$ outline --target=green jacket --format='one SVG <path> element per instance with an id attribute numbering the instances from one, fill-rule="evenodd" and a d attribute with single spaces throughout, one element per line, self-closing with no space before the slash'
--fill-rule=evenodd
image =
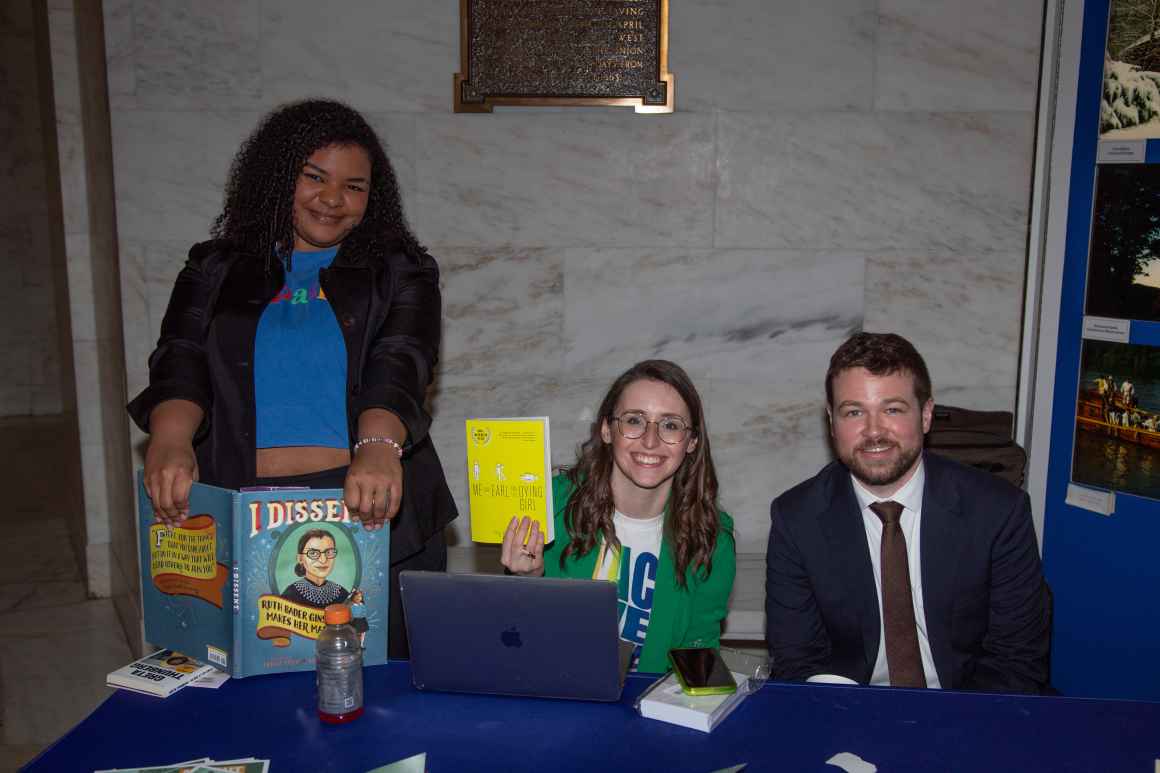
<path id="1" fill-rule="evenodd" d="M 736 569 L 732 518 L 719 511 L 721 526 L 712 560 L 712 574 L 706 577 L 703 569 L 699 571 L 688 570 L 684 590 L 677 585 L 671 548 L 666 537 L 662 543 L 649 622 L 638 665 L 639 671 L 661 673 L 669 669 L 667 654 L 669 649 L 688 646 L 718 647 L 722 623 L 726 615 Z M 564 518 L 565 508 L 575 488 L 565 474 L 553 477 L 555 539 L 544 551 L 545 576 L 590 579 L 595 571 L 598 548 L 583 555 L 568 557 L 564 567 L 560 567 L 560 556 L 570 541 Z"/>

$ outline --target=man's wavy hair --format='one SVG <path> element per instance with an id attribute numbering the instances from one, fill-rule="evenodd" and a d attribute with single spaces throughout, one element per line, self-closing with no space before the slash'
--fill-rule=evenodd
<path id="1" fill-rule="evenodd" d="M 841 372 L 854 368 L 863 368 L 876 376 L 886 376 L 898 373 L 909 373 L 913 379 L 915 393 L 921 408 L 932 397 L 932 383 L 926 364 L 922 357 L 908 340 L 894 333 L 876 333 L 860 332 L 845 341 L 832 356 L 826 378 L 827 405 L 833 410 L 833 382 Z"/>
<path id="2" fill-rule="evenodd" d="M 614 506 L 611 485 L 614 463 L 610 444 L 604 443 L 601 431 L 606 422 L 612 433 L 618 432 L 612 422 L 620 397 L 630 384 L 643 380 L 662 382 L 674 388 L 688 407 L 692 424 L 691 431 L 698 441 L 693 451 L 687 454 L 673 478 L 664 521 L 665 537 L 672 549 L 678 585 L 685 588 L 687 570 L 703 571 L 703 577 L 712 572 L 712 558 L 721 526 L 717 506 L 718 481 L 712 460 L 701 399 L 685 371 L 674 363 L 664 360 L 648 360 L 636 364 L 615 380 L 605 396 L 592 423 L 589 437 L 582 445 L 577 463 L 566 471 L 575 489 L 565 509 L 565 521 L 572 540 L 561 553 L 561 568 L 568 557 L 585 555 L 596 547 L 601 537 L 608 546 L 619 547 L 613 523 Z"/>
<path id="3" fill-rule="evenodd" d="M 394 242 L 409 255 L 418 256 L 423 251 L 405 221 L 397 180 L 380 138 L 359 112 L 342 103 L 333 100 L 313 99 L 286 104 L 269 113 L 243 143 L 232 161 L 225 187 L 223 209 L 212 225 L 212 236 L 230 241 L 235 247 L 263 259 L 269 272 L 276 251 L 288 251 L 294 245 L 293 198 L 296 184 L 308 157 L 319 149 L 333 145 L 362 147 L 368 154 L 372 167 L 367 209 L 362 220 L 343 241 L 343 253 L 368 258 L 378 255 Z"/>

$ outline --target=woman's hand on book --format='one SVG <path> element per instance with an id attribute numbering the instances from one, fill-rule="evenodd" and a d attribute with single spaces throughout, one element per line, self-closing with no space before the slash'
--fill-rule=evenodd
<path id="1" fill-rule="evenodd" d="M 372 443 L 362 446 L 352 459 L 344 485 L 344 501 L 352 516 L 358 518 L 368 530 L 378 529 L 397 515 L 401 504 L 403 489 L 403 473 L 401 461 L 395 449 L 387 444 Z"/>
<path id="2" fill-rule="evenodd" d="M 193 482 L 198 481 L 198 466 L 193 446 L 193 438 L 204 417 L 204 411 L 198 404 L 184 399 L 170 399 L 157 404 L 150 413 L 149 422 L 150 439 L 146 452 L 144 468 L 144 486 L 153 504 L 156 520 L 168 526 L 178 526 L 189 514 L 189 493 Z"/>
<path id="3" fill-rule="evenodd" d="M 189 495 L 192 483 L 198 479 L 198 467 L 195 454 L 191 444 L 178 441 L 171 441 L 155 436 L 148 445 L 144 468 L 144 484 L 153 506 L 156 519 L 167 526 L 177 526 L 189 516 Z"/>
<path id="4" fill-rule="evenodd" d="M 537 522 L 527 517 L 521 518 L 513 517 L 504 534 L 501 553 L 501 562 L 512 574 L 535 576 L 542 576 L 544 572 L 544 535 Z"/>

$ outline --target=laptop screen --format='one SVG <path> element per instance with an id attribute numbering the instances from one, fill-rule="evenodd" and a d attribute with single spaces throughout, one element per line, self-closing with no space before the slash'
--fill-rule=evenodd
<path id="1" fill-rule="evenodd" d="M 410 649 L 413 684 L 419 689 L 509 695 L 613 701 L 619 698 L 633 645 L 621 641 L 618 634 L 618 605 L 615 585 L 606 581 L 407 571 L 399 575 Z"/>

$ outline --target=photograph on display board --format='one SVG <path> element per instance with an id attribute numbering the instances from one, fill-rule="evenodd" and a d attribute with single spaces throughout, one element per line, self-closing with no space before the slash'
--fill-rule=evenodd
<path id="1" fill-rule="evenodd" d="M 1104 77 L 1100 110 L 1100 139 L 1143 139 L 1160 136 L 1160 3 L 1155 0 L 1112 0 L 1111 4 L 1104 64 Z"/>
<path id="2" fill-rule="evenodd" d="M 1087 315 L 1125 319 L 1160 321 L 1160 165 L 1138 164 L 1107 164 L 1098 166 L 1089 261 L 1085 311 Z"/>
<path id="3" fill-rule="evenodd" d="M 1077 483 L 1160 499 L 1160 347 L 1085 340 L 1083 345 L 1077 406 L 1072 480 Z"/>

